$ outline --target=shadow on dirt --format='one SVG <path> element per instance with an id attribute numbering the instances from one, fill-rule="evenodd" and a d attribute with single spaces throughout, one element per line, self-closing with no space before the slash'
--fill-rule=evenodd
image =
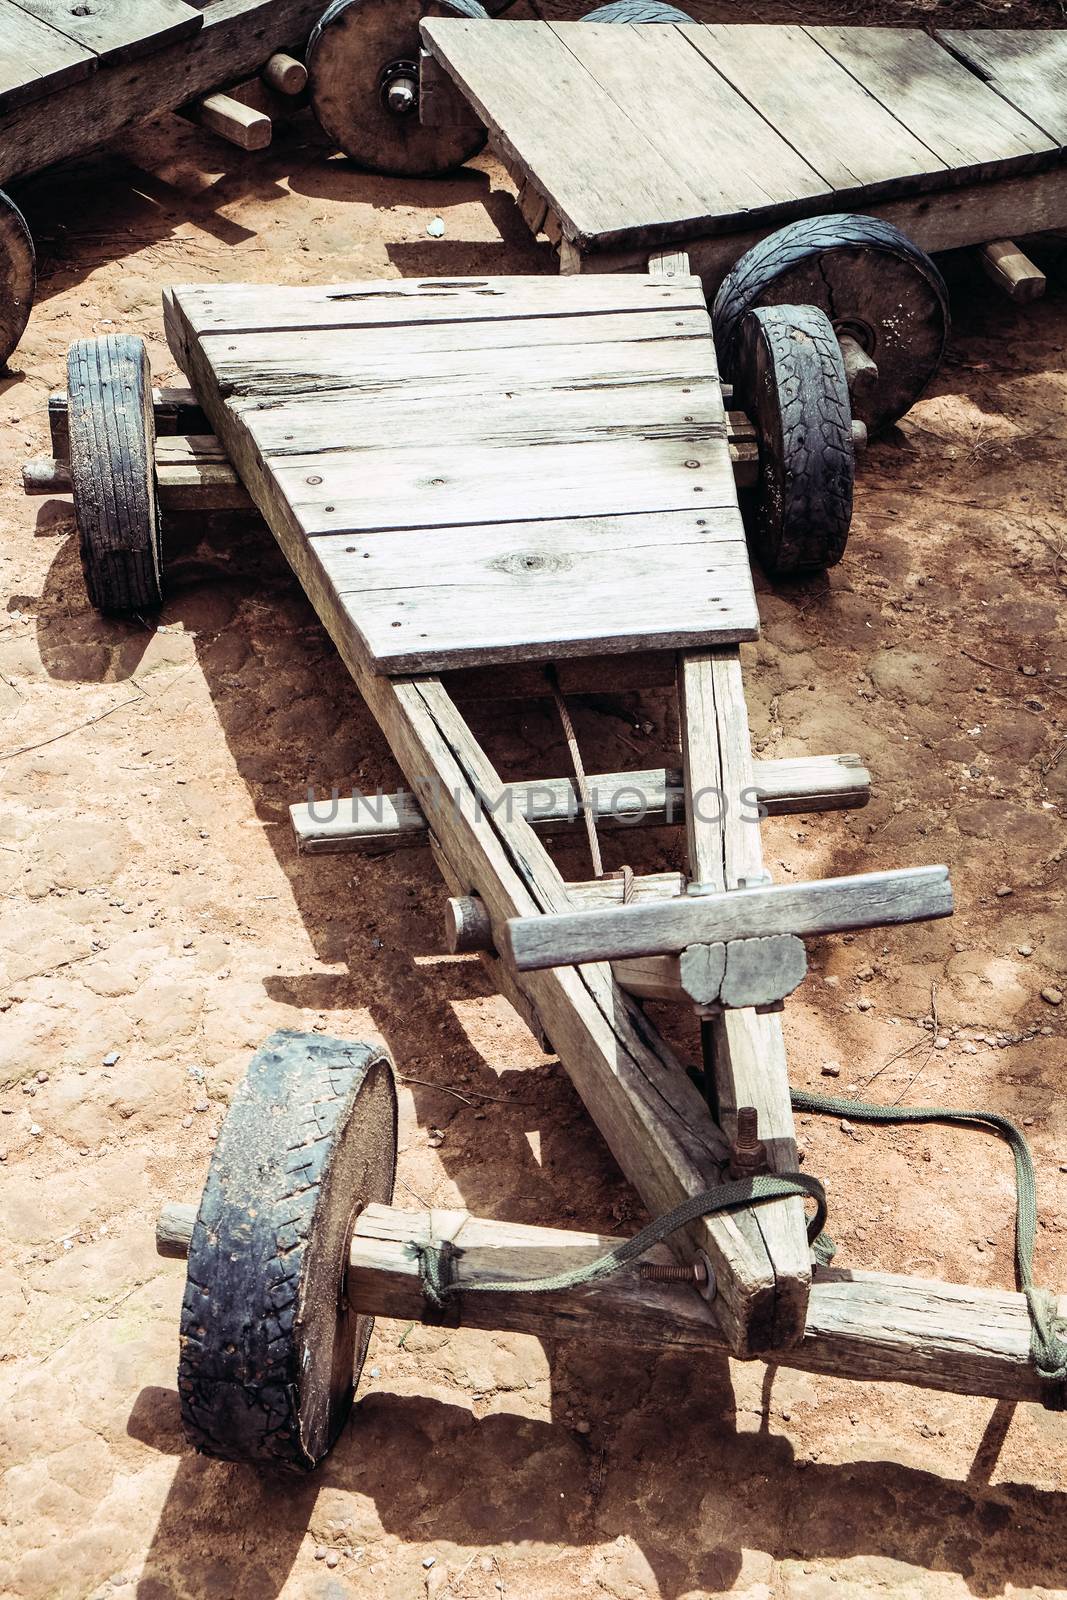
<path id="1" fill-rule="evenodd" d="M 963 1483 L 887 1460 L 826 1464 L 795 1459 L 789 1442 L 769 1431 L 766 1410 L 757 1430 L 738 1431 L 725 1362 L 645 1357 L 573 1346 L 556 1366 L 585 1387 L 583 1407 L 598 1420 L 590 1434 L 505 1413 L 476 1419 L 465 1409 L 428 1398 L 378 1392 L 364 1396 L 335 1451 L 314 1479 L 274 1482 L 241 1468 L 182 1454 L 138 1587 L 138 1600 L 169 1600 L 174 1593 L 225 1594 L 236 1600 L 272 1600 L 283 1588 L 322 1491 L 343 1490 L 358 1500 L 351 1520 L 333 1524 L 328 1546 L 341 1552 L 336 1573 L 308 1592 L 342 1600 L 371 1581 L 383 1536 L 443 1545 L 456 1565 L 485 1548 L 606 1545 L 620 1534 L 637 1542 L 663 1598 L 728 1591 L 738 1582 L 746 1549 L 767 1552 L 775 1560 L 823 1562 L 879 1557 L 963 1578 L 974 1597 L 1060 1585 L 1063 1573 L 1057 1532 L 1067 1511 L 1067 1497 L 1020 1484 L 987 1482 L 1012 1406 L 998 1405 L 989 1424 L 984 1469 Z M 145 1390 L 130 1419 L 129 1433 L 167 1454 L 176 1450 L 177 1399 L 167 1391 Z M 219 1554 L 251 1544 L 246 1562 Z"/>

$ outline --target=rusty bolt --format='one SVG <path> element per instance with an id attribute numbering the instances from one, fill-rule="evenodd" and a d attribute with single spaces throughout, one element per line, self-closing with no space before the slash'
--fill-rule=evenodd
<path id="1" fill-rule="evenodd" d="M 678 1283 L 702 1285 L 707 1282 L 707 1270 L 703 1261 L 699 1260 L 688 1264 L 647 1262 L 640 1263 L 639 1274 L 643 1280 L 660 1283 Z"/>
<path id="2" fill-rule="evenodd" d="M 729 1172 L 731 1178 L 742 1179 L 754 1176 L 767 1170 L 766 1146 L 758 1137 L 758 1109 L 752 1106 L 738 1107 L 736 1125 L 736 1137 L 731 1149 Z"/>

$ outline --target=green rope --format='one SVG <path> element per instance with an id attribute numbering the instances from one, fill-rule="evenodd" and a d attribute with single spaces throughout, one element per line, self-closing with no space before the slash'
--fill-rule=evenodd
<path id="1" fill-rule="evenodd" d="M 807 1228 L 810 1242 L 820 1234 L 827 1215 L 825 1194 L 819 1180 L 804 1174 L 789 1173 L 778 1175 L 763 1175 L 724 1184 L 695 1194 L 669 1212 L 653 1220 L 636 1235 L 624 1241 L 591 1262 L 552 1275 L 525 1280 L 502 1280 L 477 1283 L 477 1292 L 539 1293 L 574 1288 L 609 1276 L 634 1261 L 678 1229 L 703 1216 L 713 1215 L 775 1200 L 797 1196 L 814 1199 L 817 1209 Z M 443 1309 L 448 1299 L 462 1292 L 462 1286 L 451 1279 L 451 1267 L 457 1253 L 433 1242 L 421 1244 L 411 1240 L 407 1248 L 417 1260 L 425 1299 L 437 1312 Z"/>
<path id="2" fill-rule="evenodd" d="M 1036 1176 L 1026 1138 L 1011 1120 L 996 1113 L 928 1107 L 888 1106 L 791 1090 L 793 1110 L 865 1122 L 893 1124 L 928 1123 L 986 1127 L 1007 1141 L 1014 1157 L 1016 1188 L 1015 1258 L 1018 1287 L 1025 1297 L 1031 1322 L 1031 1358 L 1038 1374 L 1050 1387 L 1047 1403 L 1062 1408 L 1067 1402 L 1067 1322 L 1059 1318 L 1056 1297 L 1033 1283 L 1033 1262 L 1037 1217 Z M 609 1276 L 641 1257 L 653 1246 L 696 1219 L 788 1197 L 813 1198 L 817 1209 L 808 1224 L 808 1237 L 816 1258 L 826 1264 L 835 1252 L 833 1242 L 823 1230 L 827 1215 L 824 1189 L 817 1179 L 800 1172 L 758 1176 L 700 1192 L 588 1264 L 535 1279 L 478 1282 L 477 1292 L 538 1293 L 570 1289 Z M 426 1303 L 439 1312 L 463 1287 L 451 1276 L 459 1252 L 448 1243 L 409 1243 L 408 1250 L 417 1260 Z"/>
<path id="3" fill-rule="evenodd" d="M 1011 1120 L 997 1113 L 930 1107 L 899 1107 L 813 1094 L 803 1090 L 791 1090 L 791 1099 L 794 1110 L 841 1117 L 861 1122 L 893 1124 L 928 1123 L 983 1127 L 994 1131 L 1010 1145 L 1014 1161 L 1016 1189 L 1015 1256 L 1017 1286 L 1026 1299 L 1031 1322 L 1031 1359 L 1040 1378 L 1059 1388 L 1061 1405 L 1067 1397 L 1067 1323 L 1059 1318 L 1056 1297 L 1034 1284 L 1033 1263 L 1037 1221 L 1037 1195 L 1035 1169 L 1025 1136 Z"/>

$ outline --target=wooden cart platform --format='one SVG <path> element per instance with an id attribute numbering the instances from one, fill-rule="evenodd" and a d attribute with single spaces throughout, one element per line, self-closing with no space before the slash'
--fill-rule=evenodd
<path id="1" fill-rule="evenodd" d="M 525 221 L 557 243 L 563 271 L 629 271 L 657 246 L 684 240 L 695 270 L 712 289 L 742 252 L 771 229 L 796 218 L 857 209 L 892 222 L 926 250 L 936 251 L 1067 226 L 1067 33 L 1023 32 L 713 24 L 636 26 L 434 18 L 422 21 L 424 116 L 447 122 L 474 113 L 517 182 Z"/>
<path id="2" fill-rule="evenodd" d="M 275 526 L 284 521 L 286 553 L 312 596 L 329 592 L 340 623 L 371 671 L 393 674 L 637 650 L 693 647 L 756 637 L 758 622 L 707 310 L 698 280 L 634 276 L 593 283 L 531 278 L 375 283 L 321 288 L 187 287 L 167 296 L 167 333 L 195 387 L 226 395 L 226 420 L 267 476 Z"/>

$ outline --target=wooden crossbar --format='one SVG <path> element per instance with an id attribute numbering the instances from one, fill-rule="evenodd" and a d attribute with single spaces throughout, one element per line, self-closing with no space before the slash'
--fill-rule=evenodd
<path id="1" fill-rule="evenodd" d="M 711 1304 L 691 1287 L 645 1281 L 634 1269 L 575 1289 L 541 1294 L 479 1292 L 479 1283 L 520 1280 L 584 1265 L 622 1241 L 615 1237 L 471 1217 L 465 1210 L 408 1211 L 373 1203 L 360 1212 L 352 1239 L 346 1285 L 349 1300 L 360 1312 L 410 1321 L 421 1320 L 426 1308 L 409 1242 L 451 1241 L 458 1247 L 457 1278 L 463 1289 L 460 1311 L 464 1326 L 526 1333 L 543 1338 L 578 1337 L 645 1347 L 719 1351 L 729 1350 Z M 1023 1295 L 892 1274 L 815 1268 L 801 1342 L 768 1358 L 787 1368 L 867 1381 L 897 1382 L 945 1391 L 1019 1401 L 1044 1401 L 1047 1396 L 1030 1358 L 1030 1320 Z M 197 1208 L 176 1204 L 163 1207 L 157 1226 L 157 1248 L 166 1256 L 186 1256 Z M 661 1244 L 646 1253 L 648 1262 L 670 1262 L 670 1252 Z M 1062 1297 L 1059 1314 L 1067 1313 L 1067 1297 Z"/>
<path id="2" fill-rule="evenodd" d="M 749 888 L 636 905 L 623 905 L 509 920 L 504 930 L 505 950 L 519 972 L 555 967 L 660 954 L 677 954 L 691 945 L 780 934 L 808 936 L 945 917 L 952 913 L 952 895 L 946 866 L 930 866 L 828 879 L 816 882 Z"/>

